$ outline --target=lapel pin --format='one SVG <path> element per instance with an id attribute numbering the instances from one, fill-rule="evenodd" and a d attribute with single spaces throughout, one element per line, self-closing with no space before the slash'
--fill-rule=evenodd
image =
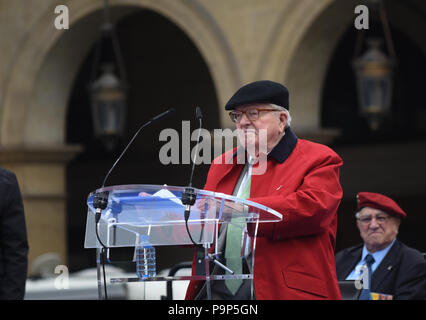
<path id="1" fill-rule="evenodd" d="M 392 268 L 392 265 L 390 267 L 389 265 L 387 269 L 389 272 Z"/>

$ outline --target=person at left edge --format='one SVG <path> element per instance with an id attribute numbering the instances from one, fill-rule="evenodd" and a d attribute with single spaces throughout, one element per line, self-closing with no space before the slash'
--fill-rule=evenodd
<path id="1" fill-rule="evenodd" d="M 256 132 L 267 128 L 267 161 L 266 173 L 251 176 L 251 186 L 248 200 L 267 206 L 281 213 L 283 217 L 279 223 L 259 223 L 254 263 L 254 290 L 256 299 L 278 300 L 291 299 L 341 299 L 335 270 L 334 253 L 337 225 L 337 211 L 342 195 L 342 190 L 339 180 L 339 169 L 343 163 L 341 158 L 329 147 L 298 138 L 289 127 L 289 91 L 284 85 L 268 80 L 262 80 L 245 85 L 234 94 L 225 106 L 238 130 Z M 222 161 L 214 161 L 210 167 L 204 190 L 234 195 L 247 163 L 241 165 L 235 160 L 226 162 L 236 152 L 237 147 L 220 156 Z M 205 288 L 203 281 L 191 281 L 187 290 L 186 299 L 198 298 Z M 238 291 L 233 297 L 221 288 L 218 292 L 218 299 L 230 299 L 251 296 Z M 192 272 L 196 275 L 196 254 L 195 252 Z M 259 150 L 257 137 L 254 142 L 255 150 Z M 239 290 L 245 290 L 243 284 Z M 200 299 L 206 299 L 204 294 Z"/>
<path id="2" fill-rule="evenodd" d="M 0 167 L 0 300 L 19 300 L 24 298 L 27 273 L 27 265 L 28 245 L 24 209 L 18 182 L 14 173 Z"/>

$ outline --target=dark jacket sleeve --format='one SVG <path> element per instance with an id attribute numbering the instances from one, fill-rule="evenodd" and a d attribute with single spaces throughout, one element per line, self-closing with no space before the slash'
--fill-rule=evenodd
<path id="1" fill-rule="evenodd" d="M 0 299 L 23 299 L 25 292 L 25 285 L 27 274 L 27 264 L 28 246 L 24 210 L 22 199 L 17 180 L 14 174 L 1 168 L 0 175 L 0 275 Z"/>

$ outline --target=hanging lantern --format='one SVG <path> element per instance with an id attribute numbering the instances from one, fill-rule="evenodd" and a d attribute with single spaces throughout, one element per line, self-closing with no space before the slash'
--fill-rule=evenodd
<path id="1" fill-rule="evenodd" d="M 118 40 L 114 31 L 114 27 L 110 20 L 108 0 L 104 0 L 104 21 L 102 25 L 99 39 L 96 47 L 90 87 L 91 104 L 94 133 L 96 138 L 102 141 L 107 150 L 112 151 L 115 147 L 120 137 L 124 134 L 126 114 L 126 94 L 127 86 L 125 81 L 126 77 Z"/>
<path id="2" fill-rule="evenodd" d="M 119 138 L 123 135 L 126 115 L 126 96 L 124 88 L 114 73 L 112 65 L 104 65 L 102 75 L 91 85 L 91 102 L 93 123 L 95 134 L 95 136 L 101 140 L 109 151 L 113 150 Z"/>
<path id="3" fill-rule="evenodd" d="M 376 130 L 378 129 L 383 118 L 389 113 L 391 104 L 393 87 L 393 74 L 394 62 L 385 55 L 380 49 L 381 40 L 377 39 L 369 39 L 367 42 L 369 47 L 363 56 L 354 60 L 353 66 L 355 70 L 357 81 L 358 97 L 360 105 L 360 113 L 368 119 L 371 129 Z"/>
<path id="4" fill-rule="evenodd" d="M 396 63 L 396 58 L 389 25 L 382 0 L 370 0 L 371 7 L 377 12 L 382 25 L 389 56 L 384 53 L 381 49 L 382 40 L 376 37 L 367 39 L 367 50 L 363 55 L 359 56 L 359 52 L 361 48 L 363 34 L 362 30 L 358 33 L 355 56 L 353 63 L 356 77 L 360 114 L 367 118 L 370 128 L 375 131 L 379 130 L 384 118 L 390 111 L 392 99 L 394 70 Z"/>

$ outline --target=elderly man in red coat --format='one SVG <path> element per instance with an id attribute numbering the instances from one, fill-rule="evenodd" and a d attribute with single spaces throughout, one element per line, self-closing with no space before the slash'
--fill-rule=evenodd
<path id="1" fill-rule="evenodd" d="M 257 81 L 241 87 L 227 103 L 225 109 L 230 111 L 230 117 L 236 125 L 241 146 L 247 151 L 247 158 L 251 160 L 243 164 L 236 160 L 237 148 L 222 155 L 214 161 L 210 168 L 204 190 L 213 191 L 238 196 L 274 209 L 282 214 L 282 221 L 275 223 L 260 223 L 258 228 L 253 275 L 255 299 L 341 299 L 336 276 L 334 254 L 337 223 L 337 210 L 342 197 L 342 190 L 339 180 L 339 169 L 342 165 L 342 159 L 328 147 L 298 138 L 290 128 L 289 95 L 287 88 L 278 83 L 270 81 Z M 244 281 L 234 286 L 229 286 L 223 281 L 212 281 L 212 299 L 249 299 L 253 297 L 250 293 L 250 286 Z M 205 284 L 201 281 L 191 281 L 187 290 L 186 299 L 206 299 Z M 266 134 L 266 145 L 261 146 L 261 132 Z M 254 172 L 262 165 L 266 165 L 266 169 L 257 174 Z M 193 275 L 196 271 L 196 253 L 194 256 Z M 226 239 L 224 253 L 229 245 Z"/>

